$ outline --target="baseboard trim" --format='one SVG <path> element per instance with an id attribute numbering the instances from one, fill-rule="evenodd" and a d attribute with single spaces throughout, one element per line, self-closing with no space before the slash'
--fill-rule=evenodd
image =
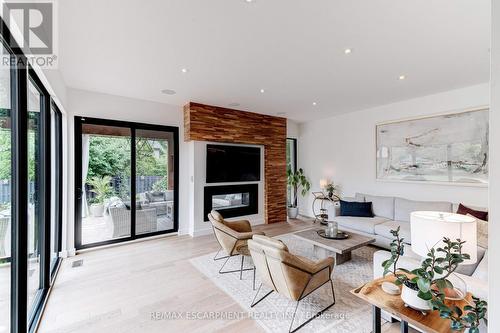
<path id="1" fill-rule="evenodd" d="M 59 253 L 59 257 L 62 258 L 66 258 L 71 257 L 76 255 L 76 248 L 72 248 L 72 249 L 61 251 Z"/>
<path id="2" fill-rule="evenodd" d="M 207 226 L 207 228 L 198 229 L 193 231 L 189 233 L 192 237 L 196 237 L 205 236 L 211 234 L 213 234 L 212 226 L 211 226 L 210 222 L 206 222 Z M 252 226 L 262 225 L 265 224 L 263 220 L 251 220 L 249 221 Z M 236 218 L 235 218 L 233 219 L 229 219 L 226 221 L 237 220 Z"/>
<path id="3" fill-rule="evenodd" d="M 191 237 L 198 237 L 208 235 L 213 233 L 211 226 L 209 227 L 211 228 L 207 228 L 195 230 L 191 233 L 190 232 Z"/>
<path id="4" fill-rule="evenodd" d="M 133 244 L 138 243 L 150 241 L 176 236 L 178 236 L 178 232 L 172 232 L 170 233 L 162 234 L 148 237 L 144 237 L 128 241 L 120 242 L 115 243 L 106 245 L 99 246 L 83 249 L 76 251 L 76 254 L 90 252 L 104 249 L 111 248 Z"/>

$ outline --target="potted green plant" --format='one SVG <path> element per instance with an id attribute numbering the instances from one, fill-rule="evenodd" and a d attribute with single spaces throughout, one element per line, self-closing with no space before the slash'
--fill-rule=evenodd
<path id="1" fill-rule="evenodd" d="M 296 218 L 298 215 L 298 194 L 299 188 L 303 187 L 301 191 L 302 196 L 306 195 L 310 188 L 310 183 L 304 173 L 303 169 L 301 168 L 294 172 L 288 167 L 287 174 L 287 180 L 288 184 L 292 189 L 292 198 L 288 208 L 287 213 L 289 218 Z"/>
<path id="2" fill-rule="evenodd" d="M 403 239 L 399 237 L 400 227 L 390 232 L 395 238 L 391 244 L 391 258 L 383 262 L 384 276 L 391 273 L 395 276 L 395 285 L 402 285 L 401 298 L 406 304 L 412 308 L 425 311 L 432 310 L 437 310 L 442 318 L 451 319 L 450 328 L 457 331 L 467 329 L 469 333 L 478 333 L 481 321 L 485 318 L 487 310 L 487 302 L 472 296 L 472 302 L 461 309 L 457 306 L 449 307 L 445 300 L 454 287 L 449 278 L 457 268 L 459 264 L 470 258 L 469 254 L 462 253 L 462 247 L 465 242 L 458 239 L 454 241 L 447 238 L 443 238 L 444 247 L 431 248 L 419 267 L 411 271 L 397 267 L 398 260 L 404 253 L 404 246 Z"/>
<path id="3" fill-rule="evenodd" d="M 339 199 L 338 195 L 336 193 L 338 189 L 338 186 L 333 183 L 328 183 L 325 188 L 326 193 L 328 197 L 328 198 L 333 199 Z"/>
<path id="4" fill-rule="evenodd" d="M 112 196 L 113 192 L 110 182 L 111 183 L 112 178 L 109 176 L 98 177 L 96 176 L 87 181 L 88 186 L 89 185 L 93 187 L 90 191 L 96 194 L 96 196 L 90 200 L 90 211 L 92 216 L 97 217 L 102 217 L 104 212 L 104 200 Z"/>

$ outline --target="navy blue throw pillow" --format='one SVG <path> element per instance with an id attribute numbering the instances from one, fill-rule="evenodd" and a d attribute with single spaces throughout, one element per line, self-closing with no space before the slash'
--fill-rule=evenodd
<path id="1" fill-rule="evenodd" d="M 366 217 L 374 217 L 372 209 L 372 202 L 351 202 L 340 200 L 340 215 L 343 216 Z"/>

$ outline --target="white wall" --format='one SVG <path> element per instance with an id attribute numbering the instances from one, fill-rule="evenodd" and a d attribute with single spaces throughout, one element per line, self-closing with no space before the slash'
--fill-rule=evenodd
<path id="1" fill-rule="evenodd" d="M 460 110 L 489 104 L 489 84 L 484 84 L 423 97 L 337 116 L 330 118 L 301 124 L 299 134 L 298 153 L 299 166 L 303 168 L 312 182 L 312 190 L 319 190 L 319 181 L 323 178 L 330 179 L 341 186 L 343 195 L 351 196 L 356 192 L 362 192 L 374 194 L 399 196 L 419 200 L 443 200 L 455 202 L 462 202 L 472 205 L 486 207 L 488 202 L 488 189 L 484 187 L 418 184 L 376 181 L 375 172 L 376 168 L 375 125 L 381 122 L 441 113 L 454 110 Z M 299 198 L 300 214 L 311 215 L 312 195 L 305 198 Z"/>
<path id="2" fill-rule="evenodd" d="M 212 233 L 212 228 L 210 223 L 205 221 L 203 214 L 204 210 L 204 187 L 207 185 L 236 185 L 241 184 L 258 183 L 259 191 L 258 199 L 259 203 L 258 208 L 258 214 L 237 217 L 233 219 L 229 218 L 228 221 L 245 219 L 249 220 L 252 225 L 261 224 L 265 223 L 264 208 L 264 150 L 263 146 L 247 145 L 240 145 L 244 146 L 261 147 L 261 181 L 257 182 L 238 182 L 210 184 L 206 184 L 206 146 L 211 143 L 216 144 L 222 144 L 217 142 L 211 142 L 193 141 L 190 153 L 194 154 L 189 158 L 193 165 L 191 177 L 193 191 L 192 200 L 188 208 L 192 211 L 189 215 L 192 219 L 189 224 L 189 232 L 191 236 L 199 236 Z M 231 143 L 224 143 L 229 145 Z"/>
<path id="3" fill-rule="evenodd" d="M 490 203 L 489 220 L 489 239 L 489 252 L 495 254 L 500 253 L 500 220 L 500 208 L 498 204 L 500 201 L 500 3 L 497 1 L 492 1 L 492 34 L 491 57 L 491 101 L 490 124 L 490 176 L 489 199 Z M 489 317 L 488 327 L 490 332 L 500 332 L 500 262 L 496 259 L 496 255 L 490 255 L 488 264 L 489 270 Z"/>
<path id="4" fill-rule="evenodd" d="M 74 116 L 82 116 L 163 125 L 179 127 L 179 200 L 179 233 L 188 233 L 189 223 L 189 213 L 188 209 L 190 184 L 188 164 L 189 154 L 189 146 L 184 141 L 183 118 L 182 108 L 166 104 L 80 90 L 74 89 L 67 89 L 68 108 L 67 127 L 68 151 L 67 160 L 68 180 L 67 184 L 68 198 L 68 207 L 66 229 L 67 242 L 64 249 L 71 256 L 74 252 L 74 127 Z"/>
<path id="5" fill-rule="evenodd" d="M 289 119 L 287 119 L 287 138 L 298 138 L 299 136 L 299 124 Z"/>
<path id="6" fill-rule="evenodd" d="M 48 82 L 50 83 L 51 91 L 51 95 L 61 109 L 66 109 L 68 105 L 67 96 L 67 87 L 60 71 L 58 70 L 43 70 L 43 74 Z"/>

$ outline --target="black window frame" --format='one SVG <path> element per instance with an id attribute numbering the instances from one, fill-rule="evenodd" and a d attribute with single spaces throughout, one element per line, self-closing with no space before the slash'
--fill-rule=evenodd
<path id="1" fill-rule="evenodd" d="M 74 116 L 74 131 L 75 135 L 74 144 L 75 157 L 74 192 L 74 202 L 75 208 L 74 213 L 75 229 L 74 238 L 76 250 L 79 250 L 120 243 L 127 242 L 133 240 L 178 232 L 179 224 L 179 140 L 179 128 L 174 126 L 158 125 L 134 122 L 87 117 L 83 116 Z M 104 241 L 86 244 L 82 244 L 82 226 L 81 222 L 82 210 L 82 204 L 81 195 L 83 186 L 81 177 L 82 171 L 82 128 L 83 124 L 88 124 L 110 126 L 127 128 L 131 130 L 131 165 L 130 198 L 136 198 L 136 130 L 147 130 L 173 132 L 174 142 L 174 225 L 173 229 L 159 231 L 143 234 L 136 234 L 135 230 L 136 214 L 136 200 L 131 199 L 131 225 L 130 236 L 117 238 Z"/>
<path id="2" fill-rule="evenodd" d="M 286 142 L 287 147 L 289 142 L 293 143 L 292 144 L 293 150 L 292 172 L 296 172 L 298 169 L 298 165 L 297 158 L 298 154 L 297 149 L 297 139 L 295 138 L 288 138 L 287 137 Z M 292 196 L 293 196 L 290 186 L 287 183 L 287 205 L 291 204 L 293 200 Z M 287 173 L 288 171 L 288 162 L 287 164 Z"/>
<path id="3" fill-rule="evenodd" d="M 293 148 L 293 169 L 292 171 L 296 172 L 298 167 L 297 158 L 297 154 L 298 156 L 297 149 L 297 139 L 295 138 L 286 138 L 287 142 L 290 141 L 292 142 Z"/>
<path id="4" fill-rule="evenodd" d="M 51 131 L 50 114 L 51 106 L 54 102 L 45 86 L 29 63 L 27 58 L 13 37 L 4 19 L 0 17 L 0 43 L 10 53 L 11 65 L 10 71 L 11 89 L 11 107 L 10 111 L 11 123 L 11 230 L 11 255 L 10 332 L 17 333 L 34 332 L 37 328 L 48 294 L 53 283 L 61 260 L 58 255 L 56 260 L 51 266 L 50 257 L 50 218 L 51 214 L 50 197 L 50 163 L 51 159 L 50 136 Z M 40 287 L 31 308 L 28 307 L 28 183 L 28 85 L 30 80 L 41 93 L 40 112 L 40 152 L 40 163 L 39 212 L 40 222 L 37 229 L 40 234 Z M 62 197 L 62 134 L 62 116 L 57 119 L 57 140 L 60 148 L 55 156 L 60 167 L 58 175 L 58 189 L 56 200 L 61 203 Z M 56 232 L 57 248 L 61 248 L 62 205 L 57 205 L 58 225 Z"/>
<path id="5" fill-rule="evenodd" d="M 56 244 L 54 244 L 54 251 L 58 254 L 55 259 L 50 262 L 50 279 L 52 284 L 55 278 L 62 259 L 59 255 L 62 248 L 62 225 L 63 215 L 62 211 L 63 177 L 63 149 L 62 114 L 59 108 L 52 98 L 50 108 L 54 111 L 55 119 L 54 129 L 50 129 L 54 131 L 55 145 L 55 152 L 51 152 L 51 154 L 55 159 L 55 168 L 54 175 L 56 175 L 55 182 L 55 188 L 56 192 L 54 197 L 56 201 L 55 204 L 55 219 L 56 217 L 55 226 L 55 238 Z"/>
<path id="6" fill-rule="evenodd" d="M 37 198 L 39 203 L 37 207 L 38 225 L 38 230 L 34 231 L 39 233 L 40 249 L 40 268 L 39 287 L 32 306 L 28 311 L 28 321 L 29 331 L 34 331 L 42 312 L 42 304 L 47 296 L 50 285 L 50 219 L 51 215 L 50 198 L 50 184 L 51 180 L 50 163 L 51 159 L 50 144 L 50 106 L 51 100 L 50 95 L 45 87 L 32 67 L 28 64 L 28 78 L 26 90 L 26 94 L 29 95 L 28 82 L 33 84 L 40 94 L 40 120 L 38 133 L 39 137 L 39 145 L 37 154 L 40 162 L 39 180 Z M 29 112 L 28 108 L 25 112 Z"/>

